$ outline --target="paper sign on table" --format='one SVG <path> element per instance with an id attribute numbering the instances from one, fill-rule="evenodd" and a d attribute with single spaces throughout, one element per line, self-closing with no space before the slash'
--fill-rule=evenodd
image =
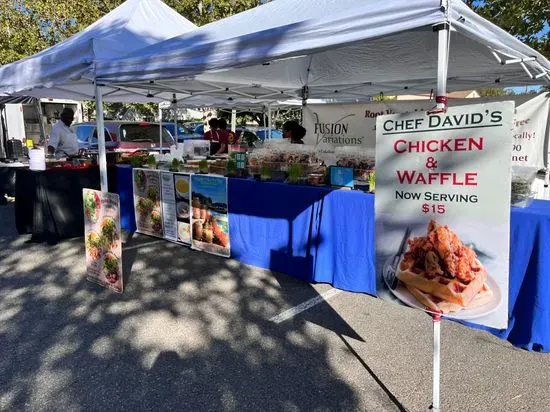
<path id="1" fill-rule="evenodd" d="M 446 113 L 429 115 L 425 112 L 379 116 L 377 120 L 376 194 L 375 198 L 377 290 L 379 296 L 405 305 L 496 328 L 506 328 L 508 317 L 508 290 L 509 268 L 511 143 L 514 114 L 514 102 L 499 102 L 449 108 Z"/>
<path id="2" fill-rule="evenodd" d="M 84 216 L 85 222 L 85 239 L 87 270 L 87 279 L 119 293 L 123 293 L 122 258 L 120 216 L 120 205 L 119 196 L 115 194 L 88 189 L 83 189 Z"/>
<path id="3" fill-rule="evenodd" d="M 190 204 L 190 177 L 188 174 L 167 172 L 162 172 L 162 199 L 165 237 L 168 240 L 189 245 L 191 242 L 191 234 L 190 215 L 191 211 Z"/>

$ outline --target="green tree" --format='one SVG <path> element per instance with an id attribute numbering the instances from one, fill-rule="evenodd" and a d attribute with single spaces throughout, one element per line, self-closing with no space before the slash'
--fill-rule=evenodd
<path id="1" fill-rule="evenodd" d="M 550 12 L 550 3 L 546 0 L 464 0 L 464 2 L 479 14 L 500 27 L 518 38 L 548 58 L 550 55 L 549 33 L 548 28 Z"/>
<path id="2" fill-rule="evenodd" d="M 482 97 L 497 97 L 502 96 L 513 95 L 515 94 L 513 90 L 509 89 L 497 88 L 485 88 L 487 89 L 482 89 L 478 90 L 479 95 Z"/>

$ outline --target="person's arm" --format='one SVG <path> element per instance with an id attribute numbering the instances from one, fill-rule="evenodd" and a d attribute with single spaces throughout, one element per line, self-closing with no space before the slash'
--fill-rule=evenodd
<path id="1" fill-rule="evenodd" d="M 215 156 L 226 153 L 226 149 L 227 145 L 223 143 L 220 144 L 220 148 L 215 154 Z"/>

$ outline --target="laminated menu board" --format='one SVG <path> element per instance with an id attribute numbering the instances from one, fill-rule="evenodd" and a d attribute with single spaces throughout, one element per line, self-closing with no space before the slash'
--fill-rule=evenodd
<path id="1" fill-rule="evenodd" d="M 375 199 L 377 290 L 379 296 L 404 305 L 453 318 L 501 329 L 506 328 L 508 319 L 509 246 L 510 228 L 510 184 L 512 134 L 514 111 L 514 102 L 499 102 L 449 108 L 445 113 L 433 114 L 422 112 L 378 116 L 376 128 L 376 194 Z"/>
<path id="2" fill-rule="evenodd" d="M 83 189 L 83 197 L 85 228 L 85 242 L 87 269 L 87 278 L 92 281 L 112 290 L 118 293 L 122 293 L 123 289 L 120 214 L 120 205 L 119 196 L 115 194 L 88 189 Z"/>
<path id="3" fill-rule="evenodd" d="M 141 169 L 137 168 L 133 170 L 133 183 L 134 203 L 137 231 L 141 233 L 161 238 L 164 236 L 162 219 L 161 196 L 161 185 L 160 172 L 157 170 Z"/>
<path id="4" fill-rule="evenodd" d="M 191 244 L 190 205 L 190 176 L 187 174 L 167 172 L 161 172 L 162 199 L 162 207 L 164 226 L 164 235 L 166 239 L 175 242 L 186 244 Z"/>
<path id="5" fill-rule="evenodd" d="M 227 178 L 223 177 L 196 174 L 191 176 L 191 189 L 192 193 L 191 216 L 192 230 L 191 228 L 192 240 L 192 248 L 225 257 L 230 257 L 230 251 L 228 208 Z"/>

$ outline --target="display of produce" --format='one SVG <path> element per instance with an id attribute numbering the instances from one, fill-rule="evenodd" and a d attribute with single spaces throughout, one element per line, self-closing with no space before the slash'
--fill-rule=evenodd
<path id="1" fill-rule="evenodd" d="M 308 173 L 317 173 L 322 172 L 322 163 L 317 155 L 314 147 L 293 144 L 277 143 L 279 144 L 264 145 L 264 147 L 253 151 L 248 155 L 249 170 L 251 174 L 258 174 L 263 166 L 267 166 L 273 171 L 283 171 L 288 172 L 290 168 L 293 164 L 301 164 L 304 169 L 304 175 L 301 177 L 306 177 Z"/>
<path id="2" fill-rule="evenodd" d="M 337 165 L 344 167 L 349 167 L 354 169 L 354 176 L 356 179 L 367 180 L 369 179 L 370 172 L 375 166 L 375 150 L 353 146 L 344 146 L 335 148 L 335 154 Z"/>

